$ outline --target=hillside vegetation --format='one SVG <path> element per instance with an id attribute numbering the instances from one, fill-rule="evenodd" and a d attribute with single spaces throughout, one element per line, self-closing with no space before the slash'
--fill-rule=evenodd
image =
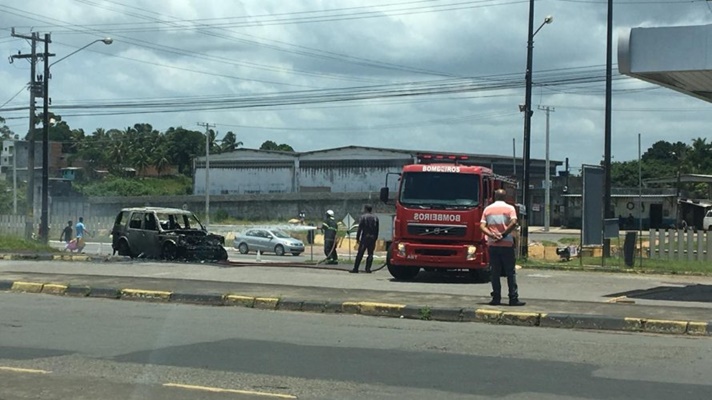
<path id="1" fill-rule="evenodd" d="M 192 178 L 180 175 L 182 176 L 177 176 L 154 178 L 120 178 L 110 177 L 104 180 L 77 185 L 77 190 L 82 194 L 86 196 L 98 197 L 105 196 L 164 196 L 192 194 Z"/>

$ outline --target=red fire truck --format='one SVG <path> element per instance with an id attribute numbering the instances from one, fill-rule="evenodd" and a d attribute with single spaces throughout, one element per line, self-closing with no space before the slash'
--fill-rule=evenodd
<path id="1" fill-rule="evenodd" d="M 491 169 L 470 164 L 467 156 L 457 155 L 419 154 L 416 164 L 404 166 L 399 179 L 399 190 L 395 197 L 396 212 L 393 223 L 393 238 L 388 250 L 387 267 L 392 276 L 399 280 L 412 280 L 422 269 L 438 271 L 466 271 L 480 281 L 489 281 L 488 254 L 485 239 L 479 228 L 482 212 L 493 200 L 494 190 L 502 188 L 508 191 L 508 202 L 514 203 L 516 182 L 510 178 L 494 174 Z M 380 190 L 380 201 L 389 202 L 388 176 L 385 187 Z"/>

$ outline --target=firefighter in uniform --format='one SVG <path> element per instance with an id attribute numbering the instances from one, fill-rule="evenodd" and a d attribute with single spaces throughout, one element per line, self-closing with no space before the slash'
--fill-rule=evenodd
<path id="1" fill-rule="evenodd" d="M 364 254 L 367 250 L 368 255 L 366 261 L 365 272 L 370 274 L 373 260 L 373 255 L 379 231 L 379 222 L 378 217 L 372 214 L 372 205 L 364 205 L 364 214 L 360 217 L 358 227 L 356 238 L 359 247 L 357 253 L 354 266 L 350 273 L 358 273 L 360 264 Z"/>
<path id="2" fill-rule="evenodd" d="M 338 258 L 336 248 L 336 235 L 338 227 L 334 217 L 334 212 L 331 210 L 327 210 L 325 219 L 322 225 L 322 229 L 324 234 L 324 251 L 326 258 L 326 264 L 338 264 Z"/>

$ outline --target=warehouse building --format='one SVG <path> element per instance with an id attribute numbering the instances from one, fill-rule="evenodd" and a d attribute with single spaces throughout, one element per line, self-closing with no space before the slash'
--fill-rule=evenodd
<path id="1" fill-rule="evenodd" d="M 377 192 L 385 185 L 387 173 L 399 173 L 404 165 L 415 163 L 419 154 L 435 154 L 434 152 L 354 146 L 304 152 L 290 152 L 270 151 L 240 148 L 232 152 L 210 155 L 207 164 L 205 156 L 194 159 L 194 195 L 206 194 L 206 180 L 210 195 L 231 195 L 316 192 L 350 193 Z M 522 159 L 508 156 L 457 153 L 468 157 L 468 163 L 490 167 L 495 173 L 522 179 Z M 535 189 L 543 187 L 545 174 L 545 160 L 531 159 L 531 181 Z M 551 176 L 556 177 L 556 167 L 563 165 L 561 161 L 550 161 Z M 396 188 L 396 179 L 390 177 L 388 181 L 391 190 Z M 456 153 L 438 152 L 437 154 L 452 155 Z M 206 174 L 206 163 L 210 168 Z"/>

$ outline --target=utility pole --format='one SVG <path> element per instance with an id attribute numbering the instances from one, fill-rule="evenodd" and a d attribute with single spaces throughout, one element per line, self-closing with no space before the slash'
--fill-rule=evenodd
<path id="1" fill-rule="evenodd" d="M 546 115 L 546 119 L 545 162 L 545 211 L 544 232 L 548 232 L 550 227 L 550 178 L 550 151 L 549 153 L 550 145 L 550 113 L 556 110 L 552 107 L 539 105 L 537 109 L 545 111 Z"/>
<path id="2" fill-rule="evenodd" d="M 11 36 L 30 40 L 31 47 L 31 53 L 13 55 L 9 58 L 11 63 L 16 59 L 29 59 L 30 63 L 30 84 L 29 126 L 27 138 L 28 144 L 27 171 L 27 180 L 28 184 L 26 198 L 27 201 L 25 213 L 25 239 L 32 239 L 34 220 L 34 195 L 35 185 L 34 181 L 35 153 L 35 138 L 34 136 L 36 123 L 35 106 L 35 96 L 39 89 L 36 84 L 36 69 L 37 57 L 36 46 L 39 39 L 38 33 L 32 32 L 31 36 L 17 34 L 14 28 L 12 28 Z M 15 147 L 15 157 L 17 153 L 17 149 Z"/>
<path id="3" fill-rule="evenodd" d="M 216 126 L 215 124 L 211 124 L 206 122 L 202 123 L 200 121 L 197 125 L 205 128 L 206 142 L 206 148 L 205 171 L 205 221 L 206 229 L 210 222 L 209 197 L 209 166 L 210 132 L 210 128 Z"/>
<path id="4" fill-rule="evenodd" d="M 569 168 L 569 159 L 570 158 L 566 157 L 565 162 L 565 176 L 564 195 L 568 195 L 569 185 L 569 177 L 570 173 Z M 568 197 L 566 196 L 563 198 L 564 206 L 564 222 L 565 220 L 564 226 L 569 229 L 569 208 Z"/>
<path id="5" fill-rule="evenodd" d="M 607 37 L 606 60 L 606 87 L 604 143 L 604 219 L 614 217 L 611 202 L 611 197 L 612 193 L 611 186 L 611 146 L 612 142 L 611 133 L 611 126 L 612 112 L 611 108 L 612 94 L 612 42 L 613 34 L 612 30 L 613 24 L 613 0 L 608 0 L 607 19 Z M 610 257 L 610 239 L 603 239 L 603 258 Z"/>
<path id="6" fill-rule="evenodd" d="M 512 142 L 513 144 L 513 149 L 512 168 L 513 168 L 512 173 L 512 177 L 516 177 L 516 140 L 514 137 Z"/>
<path id="7" fill-rule="evenodd" d="M 40 240 L 47 245 L 49 237 L 48 233 L 49 227 L 49 122 L 49 81 L 50 77 L 49 62 L 49 57 L 54 55 L 49 53 L 49 44 L 51 41 L 51 35 L 47 32 L 44 36 L 44 50 L 43 54 L 44 62 L 43 87 L 43 127 L 42 146 L 43 150 L 42 173 L 42 192 L 41 215 Z"/>

